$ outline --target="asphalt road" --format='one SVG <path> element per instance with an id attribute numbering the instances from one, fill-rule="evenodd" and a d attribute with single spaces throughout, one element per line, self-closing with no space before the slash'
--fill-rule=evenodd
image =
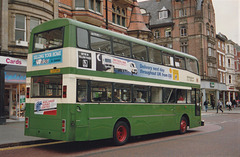
<path id="1" fill-rule="evenodd" d="M 59 141 L 52 143 L 46 143 L 5 148 L 0 149 L 0 157 L 17 157 L 26 156 L 43 157 L 80 156 L 103 157 L 160 157 L 158 156 L 167 157 L 236 157 L 240 157 L 240 114 L 213 114 L 202 116 L 202 119 L 205 120 L 205 126 L 192 129 L 189 130 L 187 134 L 179 135 L 178 132 L 170 132 L 138 137 L 132 138 L 128 144 L 119 147 L 113 146 L 111 140 L 104 140 L 88 142 L 67 142 Z"/>

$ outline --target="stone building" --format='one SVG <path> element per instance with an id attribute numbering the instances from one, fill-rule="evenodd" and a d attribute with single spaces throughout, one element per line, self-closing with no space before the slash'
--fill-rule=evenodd
<path id="1" fill-rule="evenodd" d="M 218 80 L 217 62 L 216 43 L 216 31 L 215 18 L 214 7 L 211 0 L 150 0 L 148 1 L 140 2 L 139 4 L 142 11 L 143 16 L 147 16 L 150 17 L 146 24 L 153 33 L 155 37 L 152 42 L 180 51 L 190 54 L 198 58 L 201 79 L 202 97 L 202 103 L 207 99 L 216 105 L 218 97 L 222 87 Z"/>
<path id="2" fill-rule="evenodd" d="M 5 123 L 6 118 L 21 119 L 21 117 L 24 117 L 26 77 L 26 62 L 28 50 L 28 44 L 30 37 L 31 30 L 36 26 L 44 22 L 58 17 L 58 0 L 7 0 L 0 0 L 0 73 L 1 83 L 0 96 L 1 94 L 0 105 L 0 124 Z"/>

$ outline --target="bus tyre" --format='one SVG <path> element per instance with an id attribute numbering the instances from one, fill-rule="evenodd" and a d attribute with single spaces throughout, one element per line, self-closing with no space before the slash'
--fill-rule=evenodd
<path id="1" fill-rule="evenodd" d="M 187 131 L 187 125 L 188 123 L 186 118 L 184 117 L 182 117 L 180 123 L 180 134 L 185 134 Z"/>
<path id="2" fill-rule="evenodd" d="M 120 121 L 116 123 L 114 127 L 113 134 L 113 140 L 114 144 L 118 146 L 126 144 L 129 138 L 129 126 L 127 125 L 128 124 L 122 121 Z"/>

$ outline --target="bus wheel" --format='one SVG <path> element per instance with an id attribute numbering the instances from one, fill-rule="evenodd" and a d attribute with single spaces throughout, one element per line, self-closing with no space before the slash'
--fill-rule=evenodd
<path id="1" fill-rule="evenodd" d="M 180 123 L 180 134 L 185 134 L 187 131 L 187 125 L 188 123 L 186 118 L 184 117 L 182 117 Z"/>
<path id="2" fill-rule="evenodd" d="M 114 144 L 118 146 L 123 145 L 128 141 L 129 137 L 129 127 L 125 122 L 121 121 L 119 121 L 119 123 L 118 121 L 114 127 L 113 134 L 113 138 Z"/>

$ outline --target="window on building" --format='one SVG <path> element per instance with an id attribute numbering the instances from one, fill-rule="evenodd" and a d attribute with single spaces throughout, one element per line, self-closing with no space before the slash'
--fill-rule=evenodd
<path id="1" fill-rule="evenodd" d="M 165 31 L 165 37 L 171 37 L 171 30 L 172 32 L 171 28 L 167 28 Z"/>
<path id="2" fill-rule="evenodd" d="M 185 42 L 181 42 L 180 49 L 181 47 L 181 52 L 188 53 L 188 42 L 187 41 Z"/>
<path id="3" fill-rule="evenodd" d="M 223 73 L 223 83 L 226 83 L 225 73 Z"/>
<path id="4" fill-rule="evenodd" d="M 213 67 L 208 67 L 208 76 L 213 77 L 217 77 L 217 69 Z"/>
<path id="5" fill-rule="evenodd" d="M 220 49 L 221 48 L 221 44 L 219 40 L 218 42 L 218 48 Z"/>
<path id="6" fill-rule="evenodd" d="M 126 8 L 121 8 L 118 6 L 112 5 L 112 22 L 119 25 L 126 27 Z"/>
<path id="7" fill-rule="evenodd" d="M 222 50 L 225 50 L 225 46 L 223 42 L 222 45 Z"/>
<path id="8" fill-rule="evenodd" d="M 214 29 L 212 25 L 211 28 L 211 36 L 214 37 Z"/>
<path id="9" fill-rule="evenodd" d="M 231 59 L 228 59 L 228 68 L 232 67 L 231 66 Z"/>
<path id="10" fill-rule="evenodd" d="M 186 8 L 184 9 L 180 9 L 179 12 L 179 17 L 183 17 L 187 16 L 187 9 Z"/>
<path id="11" fill-rule="evenodd" d="M 168 48 L 172 49 L 173 48 L 172 43 L 168 43 L 167 46 Z"/>
<path id="12" fill-rule="evenodd" d="M 206 25 L 207 36 L 208 35 L 209 37 L 210 33 L 210 27 L 208 22 Z"/>
<path id="13" fill-rule="evenodd" d="M 229 84 L 233 83 L 232 82 L 232 77 L 233 76 L 229 75 Z"/>
<path id="14" fill-rule="evenodd" d="M 165 7 L 165 6 L 160 10 L 159 15 L 159 19 L 169 18 L 168 17 L 168 11 Z"/>
<path id="15" fill-rule="evenodd" d="M 208 43 L 208 56 L 215 57 L 217 56 L 215 56 L 214 45 L 212 43 Z"/>
<path id="16" fill-rule="evenodd" d="M 219 80 L 221 84 L 223 82 L 222 73 L 223 72 L 219 72 Z"/>
<path id="17" fill-rule="evenodd" d="M 225 56 L 222 56 L 223 67 L 225 67 Z"/>
<path id="18" fill-rule="evenodd" d="M 154 35 L 155 39 L 159 39 L 160 38 L 160 34 L 159 30 L 156 30 L 154 33 Z"/>
<path id="19" fill-rule="evenodd" d="M 17 40 L 22 41 L 26 41 L 26 16 L 24 15 L 16 14 L 15 29 L 15 38 L 16 42 Z"/>
<path id="20" fill-rule="evenodd" d="M 101 0 L 96 0 L 96 11 L 100 13 L 101 11 Z"/>
<path id="21" fill-rule="evenodd" d="M 88 1 L 89 3 L 89 9 L 94 10 L 94 0 L 90 0 Z"/>
<path id="22" fill-rule="evenodd" d="M 222 57 L 219 53 L 219 66 L 222 66 Z"/>
<path id="23" fill-rule="evenodd" d="M 187 36 L 187 28 L 184 26 L 183 25 L 180 29 L 180 36 L 183 37 Z"/>
<path id="24" fill-rule="evenodd" d="M 81 9 L 85 8 L 85 0 L 75 0 L 75 9 Z"/>
<path id="25" fill-rule="evenodd" d="M 30 31 L 32 31 L 32 29 L 40 24 L 40 19 L 32 17 L 30 19 Z"/>

